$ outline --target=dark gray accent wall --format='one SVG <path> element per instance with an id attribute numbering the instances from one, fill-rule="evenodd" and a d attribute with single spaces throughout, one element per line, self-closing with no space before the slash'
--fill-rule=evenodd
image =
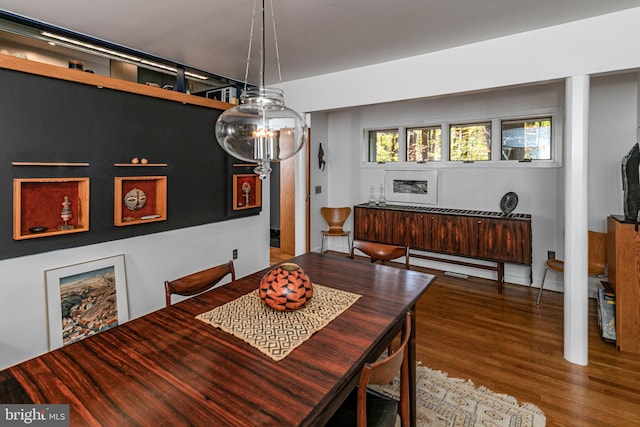
<path id="1" fill-rule="evenodd" d="M 102 242 L 225 220 L 235 217 L 257 214 L 259 209 L 234 213 L 230 208 L 230 166 L 232 162 L 216 141 L 214 132 L 215 122 L 221 111 L 213 109 L 107 89 L 3 69 L 0 76 L 0 259 Z M 13 240 L 13 179 L 34 177 L 90 177 L 90 230 L 86 232 L 17 241 Z M 167 221 L 119 227 L 113 225 L 114 181 L 115 176 L 167 175 Z M 89 167 L 56 167 L 11 166 L 14 161 L 52 162 L 89 162 Z M 167 163 L 168 167 L 115 167 L 114 163 L 128 163 L 132 157 L 146 158 L 152 163 Z"/>

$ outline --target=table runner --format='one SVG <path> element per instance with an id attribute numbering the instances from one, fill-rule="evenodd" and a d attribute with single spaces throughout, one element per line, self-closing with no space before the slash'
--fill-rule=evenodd
<path id="1" fill-rule="evenodd" d="M 288 354 L 347 309 L 361 297 L 360 295 L 320 285 L 314 284 L 314 295 L 305 307 L 295 311 L 287 312 L 278 312 L 264 305 L 260 299 L 256 290 L 242 296 L 228 303 L 196 316 L 197 319 L 210 324 L 241 339 L 276 361 L 284 359 Z"/>

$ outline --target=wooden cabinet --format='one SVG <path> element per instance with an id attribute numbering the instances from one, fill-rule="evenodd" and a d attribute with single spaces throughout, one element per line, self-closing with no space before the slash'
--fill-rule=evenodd
<path id="1" fill-rule="evenodd" d="M 450 262 L 468 266 L 496 271 L 498 276 L 498 287 L 500 291 L 505 263 L 512 263 L 530 266 L 532 261 L 531 236 L 531 216 L 527 214 L 511 214 L 506 216 L 499 212 L 474 211 L 406 206 L 370 206 L 363 204 L 354 207 L 354 239 L 407 246 L 412 249 L 426 252 L 492 261 L 496 262 L 498 266 L 488 266 L 477 263 L 473 264 L 461 261 L 454 261 L 411 252 L 412 257 Z"/>
<path id="2" fill-rule="evenodd" d="M 519 264 L 531 265 L 531 217 L 527 214 L 513 214 L 506 216 L 497 212 L 475 211 L 464 211 L 453 213 L 451 209 L 421 208 L 400 206 L 372 207 L 365 205 L 354 206 L 354 239 L 366 240 L 399 245 L 405 245 L 417 250 Z"/>
<path id="3" fill-rule="evenodd" d="M 622 217 L 609 216 L 607 220 L 607 235 L 608 281 L 615 291 L 616 299 L 616 343 L 618 350 L 632 353 L 640 354 L 640 230 L 636 230 L 636 225 L 622 222 Z"/>

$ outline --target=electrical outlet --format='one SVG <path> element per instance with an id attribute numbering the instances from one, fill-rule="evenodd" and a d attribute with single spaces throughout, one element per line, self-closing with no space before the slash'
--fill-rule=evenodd
<path id="1" fill-rule="evenodd" d="M 234 260 L 238 258 L 238 251 L 237 249 L 233 249 L 232 256 Z"/>
<path id="2" fill-rule="evenodd" d="M 322 187 L 320 186 L 315 186 L 315 194 L 321 194 L 322 190 Z"/>
<path id="3" fill-rule="evenodd" d="M 548 255 L 547 256 L 549 260 L 554 259 L 555 259 L 556 255 L 555 251 L 548 251 Z"/>

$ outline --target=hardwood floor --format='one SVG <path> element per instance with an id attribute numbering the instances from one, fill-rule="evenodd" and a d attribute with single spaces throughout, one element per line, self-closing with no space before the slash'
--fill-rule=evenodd
<path id="1" fill-rule="evenodd" d="M 292 258 L 292 256 L 287 254 L 282 253 L 280 248 L 270 247 L 270 264 L 273 265 L 287 260 L 291 258 Z"/>
<path id="2" fill-rule="evenodd" d="M 563 354 L 563 294 L 544 290 L 540 306 L 536 305 L 537 289 L 505 283 L 503 294 L 497 294 L 495 282 L 477 278 L 461 279 L 443 275 L 440 271 L 412 268 L 438 275 L 436 281 L 417 304 L 417 357 L 426 367 L 447 372 L 450 377 L 469 379 L 477 386 L 484 386 L 496 392 L 508 394 L 523 402 L 529 402 L 538 406 L 545 414 L 548 426 L 640 426 L 640 356 L 618 352 L 614 345 L 602 341 L 597 324 L 595 300 L 590 300 L 589 335 L 589 366 L 575 365 L 565 360 Z"/>

